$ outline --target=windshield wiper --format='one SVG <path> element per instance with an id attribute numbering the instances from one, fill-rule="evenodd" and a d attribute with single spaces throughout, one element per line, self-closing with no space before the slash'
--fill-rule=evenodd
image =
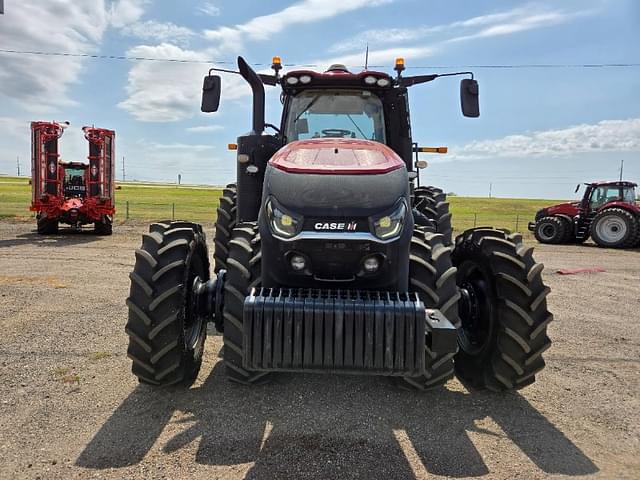
<path id="1" fill-rule="evenodd" d="M 346 114 L 349 119 L 357 129 L 365 140 L 367 139 L 365 134 L 364 133 L 357 124 L 352 118 L 349 114 Z"/>
<path id="2" fill-rule="evenodd" d="M 321 96 L 321 94 L 317 94 L 309 103 L 295 118 L 293 123 L 295 124 L 302 115 L 310 109 Z"/>

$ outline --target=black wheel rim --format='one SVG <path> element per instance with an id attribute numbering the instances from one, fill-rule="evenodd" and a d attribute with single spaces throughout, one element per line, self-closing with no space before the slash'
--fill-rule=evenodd
<path id="1" fill-rule="evenodd" d="M 542 237 L 546 239 L 550 239 L 554 237 L 555 235 L 555 228 L 553 225 L 549 224 L 544 224 L 541 229 Z"/>
<path id="2" fill-rule="evenodd" d="M 480 355 L 490 343 L 493 329 L 491 284 L 487 276 L 479 266 L 469 262 L 459 267 L 459 283 L 461 298 L 459 304 L 459 312 L 461 320 L 461 327 L 458 332 L 459 343 L 462 350 L 468 354 L 474 356 Z"/>
<path id="3" fill-rule="evenodd" d="M 195 349 L 199 341 L 202 332 L 203 322 L 203 318 L 198 312 L 198 307 L 197 303 L 199 295 L 199 291 L 203 288 L 206 281 L 207 272 L 205 271 L 204 264 L 197 250 L 193 255 L 189 264 L 186 284 L 188 289 L 187 291 L 185 309 L 183 323 L 183 336 L 185 344 L 185 348 L 190 351 Z"/>

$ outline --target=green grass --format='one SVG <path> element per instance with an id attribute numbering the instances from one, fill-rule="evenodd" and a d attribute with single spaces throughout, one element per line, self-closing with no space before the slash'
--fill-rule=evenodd
<path id="1" fill-rule="evenodd" d="M 221 189 L 214 187 L 199 187 L 125 183 L 120 185 L 121 189 L 116 191 L 116 221 L 121 222 L 126 220 L 128 203 L 128 220 L 148 221 L 175 217 L 176 218 L 201 222 L 214 222 Z M 493 226 L 526 232 L 527 222 L 532 220 L 538 209 L 559 202 L 550 200 L 514 199 L 459 197 L 449 197 L 453 219 L 454 229 L 461 230 L 475 226 Z M 33 214 L 28 210 L 31 197 L 31 189 L 26 178 L 8 177 L 0 177 L 0 218 L 28 217 Z"/>

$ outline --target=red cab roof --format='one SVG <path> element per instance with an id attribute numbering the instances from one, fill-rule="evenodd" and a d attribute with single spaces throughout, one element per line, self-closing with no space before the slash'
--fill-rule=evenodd
<path id="1" fill-rule="evenodd" d="M 341 174 L 382 174 L 404 167 L 404 162 L 395 152 L 385 145 L 374 141 L 355 139 L 331 138 L 322 138 L 297 141 L 291 142 L 279 150 L 270 161 L 273 166 L 281 170 L 292 173 Z"/>

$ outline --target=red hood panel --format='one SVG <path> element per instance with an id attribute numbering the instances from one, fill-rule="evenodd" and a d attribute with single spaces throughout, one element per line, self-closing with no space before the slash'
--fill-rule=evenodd
<path id="1" fill-rule="evenodd" d="M 404 167 L 404 162 L 395 152 L 385 145 L 373 141 L 353 139 L 324 138 L 296 141 L 288 144 L 279 150 L 270 161 L 272 165 L 281 170 L 292 173 L 341 174 L 378 174 L 385 173 Z"/>

